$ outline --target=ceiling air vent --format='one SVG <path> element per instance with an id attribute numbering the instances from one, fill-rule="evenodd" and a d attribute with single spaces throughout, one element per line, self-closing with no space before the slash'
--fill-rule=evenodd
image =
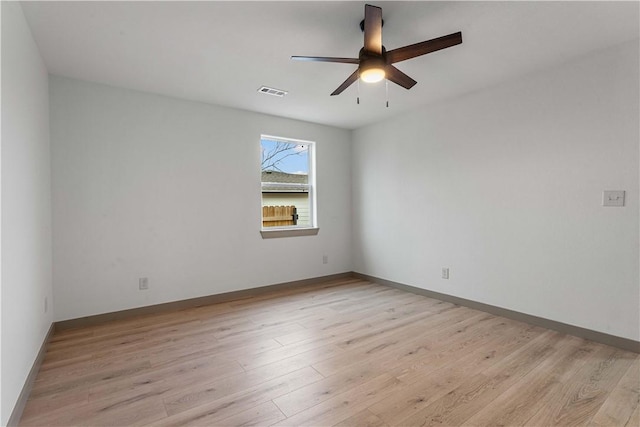
<path id="1" fill-rule="evenodd" d="M 259 94 L 260 93 L 281 97 L 284 97 L 289 92 L 282 90 L 263 86 L 258 89 Z"/>

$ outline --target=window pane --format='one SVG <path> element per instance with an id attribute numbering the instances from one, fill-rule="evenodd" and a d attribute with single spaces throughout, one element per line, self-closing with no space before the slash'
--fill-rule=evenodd
<path id="1" fill-rule="evenodd" d="M 261 142 L 262 156 L 261 171 L 263 218 L 263 227 L 312 226 L 310 197 L 311 185 L 309 174 L 310 164 L 309 144 L 296 141 L 292 141 L 262 137 Z"/>

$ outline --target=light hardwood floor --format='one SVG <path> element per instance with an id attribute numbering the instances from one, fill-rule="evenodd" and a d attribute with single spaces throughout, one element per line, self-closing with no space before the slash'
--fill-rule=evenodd
<path id="1" fill-rule="evenodd" d="M 368 282 L 350 279 L 201 307 L 119 321 L 54 334 L 21 421 L 21 426 L 130 425 L 180 426 L 185 425 L 221 426 L 244 425 L 312 426 L 549 425 L 639 426 L 640 359 L 638 354 Z"/>

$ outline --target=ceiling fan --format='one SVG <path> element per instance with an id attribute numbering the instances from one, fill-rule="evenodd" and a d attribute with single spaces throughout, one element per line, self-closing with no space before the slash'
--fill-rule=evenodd
<path id="1" fill-rule="evenodd" d="M 365 9 L 365 17 L 360 26 L 364 33 L 364 47 L 360 50 L 358 58 L 317 57 L 307 56 L 291 56 L 292 60 L 344 63 L 358 65 L 358 69 L 351 74 L 330 96 L 339 95 L 359 78 L 364 81 L 373 83 L 386 79 L 408 89 L 414 86 L 417 82 L 394 66 L 392 64 L 460 44 L 462 43 L 462 36 L 459 32 L 422 42 L 387 51 L 382 44 L 382 8 L 366 4 Z"/>

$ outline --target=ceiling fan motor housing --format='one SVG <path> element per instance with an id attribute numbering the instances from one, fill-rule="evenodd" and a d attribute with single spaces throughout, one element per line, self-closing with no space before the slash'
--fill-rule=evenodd
<path id="1" fill-rule="evenodd" d="M 386 49 L 382 45 L 382 54 L 378 54 L 366 51 L 362 48 L 359 53 L 359 65 L 358 69 L 360 73 L 369 69 L 377 68 L 384 69 L 387 64 L 386 53 Z"/>

